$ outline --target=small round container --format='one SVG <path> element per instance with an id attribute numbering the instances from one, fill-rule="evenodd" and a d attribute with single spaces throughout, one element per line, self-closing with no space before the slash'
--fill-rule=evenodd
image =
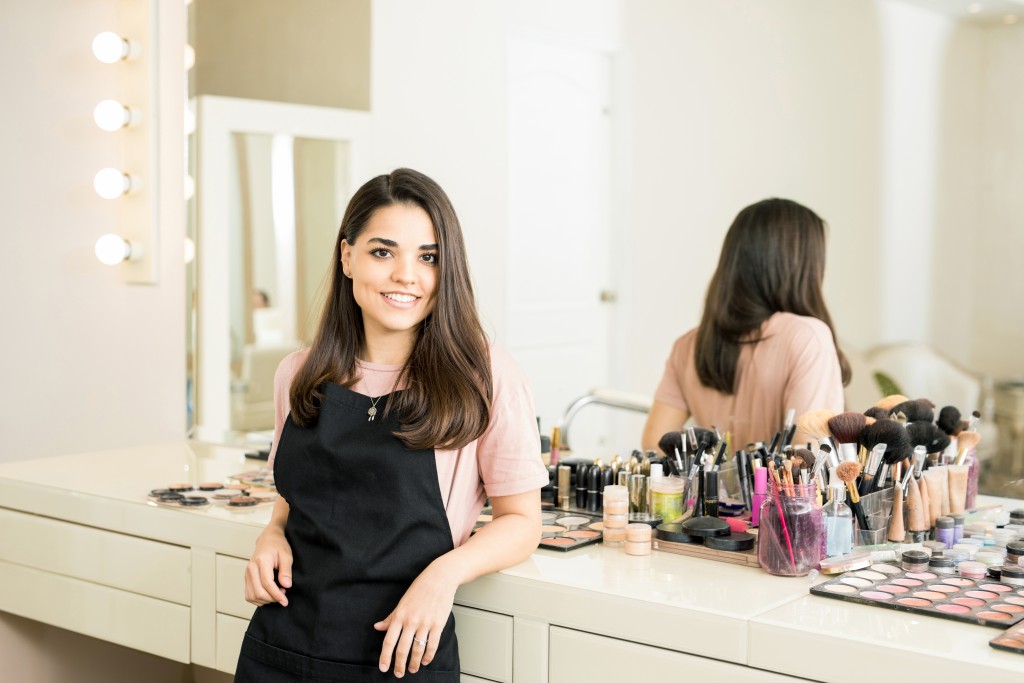
<path id="1" fill-rule="evenodd" d="M 650 555 L 652 548 L 650 542 L 636 542 L 627 540 L 625 543 L 625 550 L 626 554 L 634 556 L 641 556 Z"/>
<path id="2" fill-rule="evenodd" d="M 611 500 L 613 501 L 604 500 L 604 515 L 622 515 L 624 516 L 628 514 L 628 502 L 624 500 Z"/>
<path id="3" fill-rule="evenodd" d="M 928 569 L 933 572 L 939 574 L 955 574 L 956 570 L 956 566 L 954 562 L 951 558 L 943 556 L 934 556 L 929 560 Z"/>
<path id="4" fill-rule="evenodd" d="M 933 556 L 943 554 L 947 547 L 945 543 L 935 540 L 930 540 L 922 543 L 923 548 Z"/>
<path id="5" fill-rule="evenodd" d="M 960 562 L 969 560 L 970 556 L 966 551 L 954 548 L 946 551 L 943 556 L 953 561 L 955 566 L 959 564 Z"/>
<path id="6" fill-rule="evenodd" d="M 1024 586 L 1024 567 L 1008 565 L 1001 566 L 1002 571 L 1000 580 L 1004 583 L 1020 586 Z"/>
<path id="7" fill-rule="evenodd" d="M 1019 563 L 1020 558 L 1024 556 L 1024 541 L 1014 541 L 1006 544 L 1006 556 L 1009 564 Z"/>
<path id="8" fill-rule="evenodd" d="M 926 551 L 920 550 L 907 550 L 902 553 L 901 560 L 901 566 L 906 571 L 926 571 L 929 563 L 929 555 Z"/>
<path id="9" fill-rule="evenodd" d="M 974 557 L 980 549 L 979 545 L 963 543 L 962 542 L 954 545 L 953 550 L 967 553 L 968 559 L 973 560 Z"/>
<path id="10" fill-rule="evenodd" d="M 624 529 L 628 523 L 628 516 L 624 514 L 606 514 L 604 517 L 604 524 L 606 529 Z"/>
<path id="11" fill-rule="evenodd" d="M 960 513 L 950 515 L 954 521 L 954 536 L 953 543 L 959 543 L 963 537 L 964 533 L 965 515 Z"/>
<path id="12" fill-rule="evenodd" d="M 987 567 L 987 578 L 996 581 L 1000 581 L 1003 567 L 1001 566 L 991 566 Z"/>
<path id="13" fill-rule="evenodd" d="M 643 542 L 650 543 L 652 536 L 652 527 L 646 524 L 638 523 L 632 523 L 625 526 L 626 542 Z"/>
<path id="14" fill-rule="evenodd" d="M 1016 541 L 1018 536 L 1016 532 L 1012 530 L 997 529 L 992 533 L 993 545 L 997 547 L 1004 547 L 1009 543 Z"/>
<path id="15" fill-rule="evenodd" d="M 975 557 L 975 561 L 980 562 L 987 567 L 994 566 L 998 566 L 1004 564 L 1005 560 L 1005 555 L 1001 552 L 989 550 L 984 550 L 977 553 Z"/>
<path id="16" fill-rule="evenodd" d="M 214 491 L 218 490 L 222 488 L 222 484 L 218 482 L 199 483 L 198 490 L 205 492 Z"/>
<path id="17" fill-rule="evenodd" d="M 974 545 L 980 548 L 985 546 L 986 542 L 987 536 L 971 535 L 961 540 L 961 544 Z"/>
<path id="18" fill-rule="evenodd" d="M 610 528 L 606 527 L 603 532 L 603 544 L 609 546 L 621 546 L 625 541 L 625 528 Z"/>
<path id="19" fill-rule="evenodd" d="M 994 522 L 987 520 L 980 520 L 982 521 L 977 521 L 965 526 L 964 531 L 965 536 L 978 533 L 981 534 L 987 534 L 996 528 L 996 524 Z"/>
<path id="20" fill-rule="evenodd" d="M 960 575 L 966 578 L 984 579 L 986 575 L 986 566 L 980 562 L 968 561 L 964 561 L 957 566 L 957 570 Z"/>
<path id="21" fill-rule="evenodd" d="M 951 548 L 954 542 L 954 520 L 950 517 L 938 517 L 935 523 L 935 540 L 943 543 L 946 548 Z"/>
<path id="22" fill-rule="evenodd" d="M 623 501 L 628 503 L 628 490 L 626 486 L 614 485 L 609 485 L 604 487 L 603 492 L 603 500 L 606 506 L 609 501 Z"/>
<path id="23" fill-rule="evenodd" d="M 177 483 L 166 486 L 171 491 L 181 493 L 194 490 L 193 486 L 187 483 Z"/>
<path id="24" fill-rule="evenodd" d="M 1020 524 L 1024 525 L 1024 509 L 1016 509 L 1009 512 L 1010 518 L 1010 524 Z"/>

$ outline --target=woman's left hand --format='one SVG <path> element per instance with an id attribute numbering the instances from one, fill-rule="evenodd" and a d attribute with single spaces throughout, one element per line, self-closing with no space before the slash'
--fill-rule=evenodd
<path id="1" fill-rule="evenodd" d="M 394 654 L 394 675 L 401 678 L 407 670 L 414 675 L 421 665 L 426 666 L 432 661 L 437 649 L 441 635 L 451 612 L 458 583 L 448 575 L 436 560 L 420 574 L 405 593 L 394 610 L 383 620 L 373 625 L 377 631 L 387 631 L 380 656 L 379 669 L 385 673 L 391 666 Z"/>

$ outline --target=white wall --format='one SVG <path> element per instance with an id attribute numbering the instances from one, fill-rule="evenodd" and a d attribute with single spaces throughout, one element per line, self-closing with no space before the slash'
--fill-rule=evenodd
<path id="1" fill-rule="evenodd" d="M 0 308 L 3 312 L 0 408 L 0 461 L 138 444 L 183 437 L 185 420 L 183 208 L 168 203 L 161 238 L 159 285 L 124 285 L 117 270 L 98 263 L 92 252 L 96 239 L 116 226 L 115 203 L 100 199 L 92 189 L 92 179 L 98 169 L 118 163 L 114 134 L 101 131 L 92 123 L 92 110 L 98 100 L 118 94 L 118 68 L 100 63 L 90 55 L 92 36 L 117 24 L 116 1 L 40 0 L 5 4 L 0 36 L 0 91 L 5 93 L 0 126 L 5 132 L 4 157 L 0 167 L 0 203 L 4 208 L 4 264 L 0 271 Z"/>

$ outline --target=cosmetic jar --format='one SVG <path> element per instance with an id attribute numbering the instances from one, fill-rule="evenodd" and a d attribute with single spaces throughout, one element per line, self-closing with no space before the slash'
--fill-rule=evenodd
<path id="1" fill-rule="evenodd" d="M 964 526 L 964 535 L 979 534 L 986 535 L 996 528 L 995 522 L 988 520 L 980 520 Z"/>
<path id="2" fill-rule="evenodd" d="M 1024 541 L 1014 541 L 1006 544 L 1006 556 L 1009 564 L 1019 563 L 1021 558 L 1024 557 Z"/>
<path id="3" fill-rule="evenodd" d="M 923 548 L 933 556 L 941 555 L 950 547 L 951 547 L 940 541 L 936 540 L 930 540 L 922 543 Z"/>
<path id="4" fill-rule="evenodd" d="M 928 567 L 929 570 L 938 574 L 955 574 L 955 564 L 952 559 L 944 556 L 934 556 L 929 560 Z"/>
<path id="5" fill-rule="evenodd" d="M 606 505 L 610 501 L 617 501 L 628 502 L 628 490 L 626 486 L 614 485 L 610 485 L 603 488 L 603 499 Z"/>
<path id="6" fill-rule="evenodd" d="M 959 543 L 963 537 L 964 533 L 965 514 L 958 513 L 949 516 L 954 520 L 953 535 L 953 544 Z"/>
<path id="7" fill-rule="evenodd" d="M 643 542 L 625 541 L 625 551 L 627 555 L 636 556 L 645 556 L 651 554 L 652 547 L 650 542 Z"/>
<path id="8" fill-rule="evenodd" d="M 957 566 L 957 570 L 960 575 L 966 578 L 970 578 L 981 579 L 986 577 L 986 566 L 980 562 L 968 561 L 964 561 Z"/>
<path id="9" fill-rule="evenodd" d="M 666 522 L 673 522 L 683 516 L 683 493 L 686 481 L 680 477 L 671 476 L 669 477 L 661 477 L 656 479 L 652 477 L 650 487 L 652 513 L 660 517 Z"/>
<path id="10" fill-rule="evenodd" d="M 979 535 L 974 534 L 962 539 L 961 544 L 974 545 L 980 548 L 985 546 L 986 542 L 987 536 Z"/>
<path id="11" fill-rule="evenodd" d="M 604 515 L 619 515 L 626 516 L 628 513 L 628 502 L 624 500 L 608 500 L 606 497 L 604 504 Z"/>
<path id="12" fill-rule="evenodd" d="M 607 529 L 624 529 L 628 523 L 628 516 L 624 514 L 606 514 L 604 517 L 604 524 Z"/>
<path id="13" fill-rule="evenodd" d="M 901 558 L 901 565 L 904 570 L 909 571 L 926 571 L 929 563 L 929 557 L 928 553 L 922 550 L 909 550 L 903 552 Z"/>
<path id="14" fill-rule="evenodd" d="M 1024 587 L 1024 567 L 1009 565 L 1002 566 L 1001 582 Z"/>
<path id="15" fill-rule="evenodd" d="M 987 567 L 1002 565 L 1006 559 L 1002 552 L 989 550 L 984 550 L 977 553 L 975 557 L 975 561 L 980 562 Z"/>
<path id="16" fill-rule="evenodd" d="M 603 532 L 603 544 L 607 546 L 621 546 L 625 541 L 625 528 L 611 528 L 606 526 Z"/>
<path id="17" fill-rule="evenodd" d="M 626 540 L 629 542 L 645 542 L 650 543 L 652 536 L 652 527 L 646 524 L 640 523 L 630 523 L 625 528 Z"/>
<path id="18" fill-rule="evenodd" d="M 1003 567 L 1001 564 L 996 566 L 989 566 L 986 570 L 987 578 L 996 581 L 1001 581 L 1001 576 Z"/>
<path id="19" fill-rule="evenodd" d="M 993 545 L 997 547 L 1004 547 L 1009 543 L 1011 543 L 1017 540 L 1017 534 L 1014 530 L 997 529 L 992 533 Z"/>
<path id="20" fill-rule="evenodd" d="M 954 535 L 954 520 L 950 517 L 940 517 L 936 519 L 935 528 L 935 540 L 944 544 L 947 549 L 953 547 Z"/>
<path id="21" fill-rule="evenodd" d="M 964 561 L 968 561 L 970 559 L 969 555 L 966 551 L 954 548 L 946 551 L 943 556 L 953 561 L 955 566 Z"/>
<path id="22" fill-rule="evenodd" d="M 1024 509 L 1017 509 L 1010 511 L 1009 516 L 1011 524 L 1024 524 Z"/>
<path id="23" fill-rule="evenodd" d="M 953 549 L 968 553 L 968 560 L 972 560 L 980 549 L 980 546 L 973 544 L 962 543 L 955 544 Z"/>

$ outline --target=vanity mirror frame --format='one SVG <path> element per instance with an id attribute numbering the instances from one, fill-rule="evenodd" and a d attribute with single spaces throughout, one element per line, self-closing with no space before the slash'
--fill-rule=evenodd
<path id="1" fill-rule="evenodd" d="M 369 112 L 215 96 L 200 96 L 194 99 L 196 118 L 196 170 L 198 191 L 196 201 L 196 267 L 194 329 L 195 425 L 192 436 L 202 441 L 219 442 L 231 441 L 234 433 L 231 427 L 231 341 L 227 322 L 230 318 L 229 224 L 231 213 L 234 154 L 234 135 L 241 134 L 289 135 L 293 137 L 344 143 L 346 174 L 349 182 L 345 200 L 368 176 L 371 121 Z"/>

